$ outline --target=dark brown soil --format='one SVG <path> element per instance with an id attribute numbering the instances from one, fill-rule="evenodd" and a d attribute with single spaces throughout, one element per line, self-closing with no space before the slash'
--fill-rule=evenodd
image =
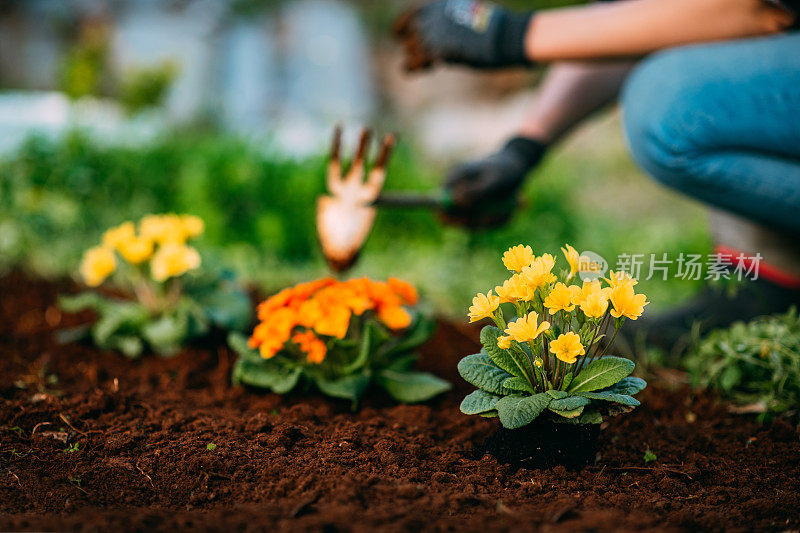
<path id="1" fill-rule="evenodd" d="M 559 467 L 544 470 L 510 469 L 489 456 L 475 457 L 475 448 L 494 431 L 497 421 L 461 415 L 457 406 L 468 386 L 454 373 L 457 358 L 475 349 L 475 330 L 442 323 L 435 338 L 425 347 L 423 366 L 454 381 L 455 391 L 427 405 L 395 406 L 376 394 L 355 414 L 346 405 L 322 398 L 281 397 L 229 387 L 232 353 L 220 346 L 189 350 L 172 359 L 147 357 L 137 362 L 79 345 L 59 346 L 53 341 L 53 331 L 85 322 L 89 316 L 63 317 L 53 303 L 58 291 L 70 287 L 31 280 L 17 273 L 0 278 L 0 530 L 172 530 L 192 527 L 215 530 L 380 530 L 515 531 L 540 530 L 797 530 L 800 526 L 800 443 L 794 429 L 781 421 L 765 427 L 748 418 L 734 415 L 704 393 L 652 385 L 641 394 L 643 406 L 627 416 L 614 419 L 602 431 L 598 463 L 576 472 Z M 649 448 L 658 458 L 646 464 L 643 457 Z"/>

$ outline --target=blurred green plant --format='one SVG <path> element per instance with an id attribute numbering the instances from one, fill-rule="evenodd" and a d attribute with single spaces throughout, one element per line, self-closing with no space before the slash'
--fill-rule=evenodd
<path id="1" fill-rule="evenodd" d="M 205 228 L 202 220 L 193 215 L 147 215 L 136 225 L 130 220 L 105 232 L 101 244 L 86 251 L 79 269 L 83 280 L 89 287 L 98 287 L 112 277 L 115 290 L 130 291 L 132 298 L 119 298 L 87 290 L 76 295 L 63 296 L 58 300 L 62 311 L 73 313 L 89 309 L 95 312 L 99 318 L 92 324 L 62 331 L 59 336 L 61 342 L 70 342 L 88 337 L 100 348 L 119 351 L 130 358 L 138 357 L 148 348 L 163 356 L 173 355 L 189 341 L 206 336 L 213 327 L 223 331 L 242 331 L 249 325 L 251 315 L 249 298 L 230 273 L 200 269 L 202 259 L 196 249 L 187 242 L 200 236 Z"/>
<path id="2" fill-rule="evenodd" d="M 326 275 L 327 269 L 318 249 L 314 215 L 316 197 L 322 192 L 325 161 L 321 156 L 295 160 L 229 135 L 180 128 L 144 146 L 104 146 L 76 131 L 57 141 L 34 136 L 17 152 L 0 159 L 0 268 L 22 263 L 45 275 L 63 275 L 78 261 L 83 250 L 92 245 L 99 232 L 123 219 L 135 219 L 148 212 L 192 212 L 207 222 L 203 245 L 204 260 L 230 265 L 239 276 L 272 291 L 297 282 Z M 582 146 L 558 149 L 529 181 L 524 192 L 526 204 L 505 228 L 477 233 L 442 225 L 436 214 L 421 210 L 382 210 L 352 275 L 378 277 L 402 276 L 412 282 L 439 309 L 456 315 L 481 287 L 480 280 L 501 277 L 505 271 L 496 254 L 519 242 L 533 241 L 535 249 L 553 249 L 568 241 L 580 251 L 590 249 L 609 259 L 613 267 L 617 253 L 667 252 L 674 260 L 679 252 L 704 253 L 711 248 L 702 212 L 639 177 L 628 158 L 621 156 L 621 142 L 610 143 L 604 131 L 592 154 Z M 400 143 L 388 168 L 387 190 L 432 190 L 438 186 L 443 169 L 418 156 L 412 143 Z M 640 289 L 665 306 L 687 297 L 701 282 L 670 278 L 640 279 Z M 646 216 L 647 224 L 631 223 Z M 587 187 L 599 194 L 581 194 Z"/>
<path id="3" fill-rule="evenodd" d="M 101 91 L 101 87 L 107 75 L 107 61 L 109 46 L 109 27 L 102 23 L 89 23 L 81 27 L 76 42 L 64 56 L 60 74 L 60 88 L 70 99 L 78 99 L 85 96 L 97 96 Z"/>
<path id="4" fill-rule="evenodd" d="M 727 329 L 716 330 L 697 342 L 694 348 L 684 361 L 694 385 L 716 389 L 738 404 L 746 405 L 757 411 L 761 411 L 760 418 L 764 420 L 780 414 L 796 417 L 800 408 L 800 316 L 795 308 L 785 314 L 762 317 L 747 323 L 740 322 Z"/>
<path id="5" fill-rule="evenodd" d="M 179 72 L 179 68 L 176 62 L 168 60 L 149 66 L 131 68 L 126 71 L 122 77 L 119 88 L 119 102 L 130 115 L 147 108 L 161 105 Z"/>

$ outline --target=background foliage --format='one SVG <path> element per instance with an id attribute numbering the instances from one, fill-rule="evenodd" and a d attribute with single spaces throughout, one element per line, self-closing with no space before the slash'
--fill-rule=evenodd
<path id="1" fill-rule="evenodd" d="M 327 273 L 318 249 L 314 216 L 315 199 L 323 190 L 323 156 L 295 161 L 232 135 L 183 128 L 143 146 L 107 146 L 75 131 L 57 142 L 40 137 L 31 138 L 20 151 L 0 159 L 0 266 L 24 263 L 45 274 L 61 275 L 75 271 L 82 251 L 95 242 L 104 228 L 153 212 L 184 212 L 200 216 L 206 223 L 206 233 L 198 244 L 210 264 L 224 264 L 269 291 Z M 638 179 L 637 187 L 659 188 L 632 174 L 632 163 L 611 153 L 612 159 L 556 154 L 527 186 L 526 206 L 505 229 L 474 233 L 442 225 L 435 214 L 417 210 L 382 210 L 354 275 L 403 277 L 417 285 L 442 310 L 461 314 L 483 279 L 501 278 L 504 270 L 497 253 L 519 242 L 532 243 L 535 249 L 556 249 L 565 242 L 606 255 L 611 262 L 621 252 L 707 253 L 709 246 L 703 214 L 681 206 L 665 205 L 657 211 L 640 197 L 648 191 L 632 191 L 628 180 Z M 421 158 L 415 146 L 402 142 L 389 167 L 387 190 L 435 190 L 444 168 Z M 643 283 L 642 287 L 657 305 L 667 305 L 688 295 L 697 285 L 673 278 Z M 631 209 L 645 209 L 649 224 L 638 224 Z M 673 220 L 677 212 L 687 214 L 678 225 Z"/>
<path id="2" fill-rule="evenodd" d="M 785 314 L 759 318 L 749 323 L 738 323 L 727 329 L 716 330 L 699 342 L 693 352 L 686 360 L 686 366 L 695 385 L 717 389 L 724 395 L 741 404 L 762 404 L 765 418 L 781 412 L 797 416 L 800 403 L 800 317 L 794 308 Z"/>

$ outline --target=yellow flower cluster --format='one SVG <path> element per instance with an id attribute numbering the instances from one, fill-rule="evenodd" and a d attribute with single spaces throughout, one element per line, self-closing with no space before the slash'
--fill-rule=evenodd
<path id="1" fill-rule="evenodd" d="M 258 349 L 264 358 L 271 358 L 284 349 L 288 340 L 306 354 L 308 363 L 322 363 L 328 350 L 322 337 L 344 338 L 349 330 L 352 316 L 359 316 L 370 310 L 390 329 L 399 330 L 408 327 L 411 322 L 411 316 L 404 306 L 413 306 L 419 301 L 416 289 L 407 282 L 393 278 L 384 283 L 363 278 L 340 282 L 332 278 L 325 278 L 284 289 L 258 305 L 258 317 L 260 321 L 248 342 L 251 348 Z"/>
<path id="2" fill-rule="evenodd" d="M 546 253 L 536 257 L 531 246 L 517 245 L 505 252 L 502 258 L 503 263 L 513 275 L 492 291 L 478 294 L 473 300 L 468 315 L 471 323 L 488 318 L 495 321 L 506 334 L 498 338 L 498 346 L 503 349 L 511 349 L 513 341 L 527 344 L 551 329 L 551 320 L 556 319 L 561 331 L 572 328 L 573 313 L 580 311 L 583 320 L 592 319 L 596 329 L 600 329 L 599 321 L 609 315 L 616 319 L 624 317 L 634 320 L 640 317 L 647 303 L 645 295 L 633 292 L 637 281 L 624 272 L 610 272 L 608 278 L 602 278 L 608 285 L 603 287 L 600 279 L 586 280 L 580 285 L 569 283 L 581 269 L 586 258 L 581 256 L 571 245 L 561 248 L 569 268 L 558 275 L 553 271 L 556 264 L 555 257 Z M 571 330 L 554 337 L 558 330 L 550 338 L 549 351 L 559 360 L 572 364 L 586 352 L 580 336 Z M 512 303 L 515 307 L 519 318 L 505 325 L 500 307 L 502 303 Z M 547 320 L 539 320 L 542 313 Z"/>
<path id="3" fill-rule="evenodd" d="M 201 235 L 204 230 L 204 224 L 201 218 L 191 215 L 164 214 L 166 215 L 147 215 L 140 220 L 137 228 L 133 221 L 127 221 L 106 231 L 103 236 L 101 245 L 90 249 L 85 253 L 80 268 L 80 272 L 86 284 L 93 287 L 102 284 L 115 270 L 117 265 L 115 252 L 126 262 L 133 265 L 139 265 L 149 260 L 152 279 L 161 282 L 181 275 L 200 266 L 201 259 L 197 250 L 185 243 Z"/>

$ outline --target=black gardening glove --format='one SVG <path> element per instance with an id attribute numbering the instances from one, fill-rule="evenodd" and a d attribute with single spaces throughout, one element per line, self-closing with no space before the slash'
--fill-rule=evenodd
<path id="1" fill-rule="evenodd" d="M 451 170 L 446 179 L 445 188 L 451 205 L 446 212 L 448 220 L 471 227 L 485 227 L 505 224 L 510 218 L 517 203 L 517 192 L 522 185 L 528 172 L 539 163 L 546 150 L 546 145 L 533 139 L 522 137 L 514 137 L 502 149 L 481 160 L 460 165 Z"/>
<path id="2" fill-rule="evenodd" d="M 493 68 L 531 65 L 526 55 L 524 44 L 526 32 L 533 12 L 518 14 L 491 3 L 474 0 L 438 0 L 424 6 L 405 13 L 395 22 L 395 35 L 402 40 L 406 50 L 406 68 L 411 71 L 428 67 L 437 61 L 463 64 L 478 68 Z"/>

